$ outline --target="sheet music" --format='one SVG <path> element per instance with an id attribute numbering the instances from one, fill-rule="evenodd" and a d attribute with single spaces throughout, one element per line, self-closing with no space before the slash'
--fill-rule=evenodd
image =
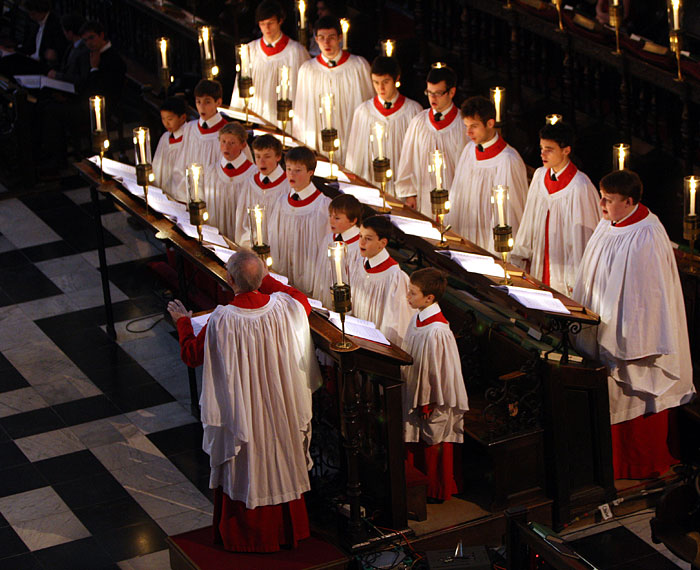
<path id="1" fill-rule="evenodd" d="M 285 285 L 289 285 L 289 281 L 287 277 L 283 275 L 278 274 L 271 272 L 269 272 L 272 277 L 278 281 L 279 281 Z"/>
<path id="2" fill-rule="evenodd" d="M 73 83 L 50 78 L 44 75 L 15 75 L 14 78 L 23 87 L 31 89 L 37 89 L 47 87 L 73 94 L 75 93 L 75 87 Z"/>
<path id="3" fill-rule="evenodd" d="M 104 173 L 114 177 L 119 177 L 132 180 L 135 182 L 136 178 L 135 166 L 128 165 L 108 158 L 103 158 L 103 169 Z M 87 159 L 99 168 L 100 166 L 100 160 L 99 155 L 95 155 Z"/>
<path id="4" fill-rule="evenodd" d="M 216 245 L 226 248 L 228 244 L 219 233 L 217 229 L 211 226 L 203 225 L 202 228 L 203 240 Z M 179 220 L 176 225 L 189 237 L 196 239 L 198 239 L 198 234 L 196 226 L 190 224 L 183 220 Z"/>
<path id="5" fill-rule="evenodd" d="M 331 174 L 331 170 L 329 162 L 322 160 L 318 160 L 314 174 L 319 177 L 328 178 Z M 337 177 L 339 182 L 350 182 L 348 176 L 338 168 L 338 164 L 334 163 L 333 168 L 333 174 Z"/>
<path id="6" fill-rule="evenodd" d="M 450 257 L 457 262 L 466 270 L 470 272 L 497 277 L 504 278 L 505 276 L 503 267 L 497 263 L 495 259 L 489 256 L 455 251 L 450 251 Z"/>
<path id="7" fill-rule="evenodd" d="M 228 248 L 210 244 L 205 244 L 206 248 L 214 252 L 214 253 L 223 263 L 227 263 L 229 259 L 236 252 Z"/>
<path id="8" fill-rule="evenodd" d="M 397 227 L 407 234 L 431 239 L 440 240 L 440 233 L 438 229 L 433 226 L 431 222 L 427 221 L 414 219 L 395 215 L 390 215 L 389 217 L 391 222 Z"/>
<path id="9" fill-rule="evenodd" d="M 384 204 L 380 191 L 376 188 L 345 183 L 340 183 L 339 188 L 343 193 L 350 194 L 357 198 L 360 202 L 368 205 L 380 207 Z M 391 209 L 391 207 L 387 202 L 387 207 Z"/>
<path id="10" fill-rule="evenodd" d="M 254 136 L 256 137 L 268 134 L 270 134 L 280 141 L 280 142 L 284 142 L 285 145 L 289 147 L 296 147 L 300 144 L 295 140 L 291 138 L 291 135 L 287 134 L 284 138 L 281 134 L 275 133 L 269 133 L 258 129 L 254 129 L 253 132 Z"/>
<path id="11" fill-rule="evenodd" d="M 390 345 L 390 343 L 383 334 L 376 327 L 374 323 L 349 316 L 345 316 L 345 333 L 349 335 L 386 345 Z M 329 311 L 329 321 L 342 331 L 342 325 L 339 312 Z"/>
<path id="12" fill-rule="evenodd" d="M 546 291 L 526 288 L 513 286 L 493 286 L 499 289 L 506 291 L 508 295 L 512 297 L 525 307 L 564 314 L 572 314 L 560 300 L 554 297 L 550 291 Z"/>
<path id="13" fill-rule="evenodd" d="M 242 121 L 246 121 L 246 114 L 244 110 L 240 110 L 227 107 L 218 107 L 217 109 L 220 113 L 237 120 Z M 265 121 L 250 113 L 249 112 L 248 117 L 249 122 L 261 125 L 265 125 Z"/>

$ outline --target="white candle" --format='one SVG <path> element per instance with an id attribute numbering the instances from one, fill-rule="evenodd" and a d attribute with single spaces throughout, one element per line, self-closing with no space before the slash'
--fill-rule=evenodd
<path id="1" fill-rule="evenodd" d="M 262 209 L 257 204 L 254 209 L 255 220 L 256 224 L 256 245 L 260 246 L 263 245 L 262 236 Z"/>
<path id="2" fill-rule="evenodd" d="M 386 40 L 384 43 L 384 48 L 385 56 L 388 57 L 392 57 L 394 49 L 394 41 L 392 40 Z"/>
<path id="3" fill-rule="evenodd" d="M 504 195 L 503 191 L 499 189 L 497 196 L 497 204 L 499 220 L 498 226 L 506 226 L 505 222 L 504 203 Z"/>
<path id="4" fill-rule="evenodd" d="M 288 65 L 283 65 L 280 69 L 280 98 L 283 100 L 289 100 L 289 73 L 290 69 Z"/>
<path id="5" fill-rule="evenodd" d="M 102 98 L 98 96 L 95 96 L 94 102 L 96 131 L 103 131 L 102 116 Z"/>
<path id="6" fill-rule="evenodd" d="M 139 164 L 146 164 L 147 162 L 146 158 L 145 137 L 146 130 L 142 128 L 138 130 L 138 146 L 139 150 L 140 160 Z"/>
<path id="7" fill-rule="evenodd" d="M 384 158 L 383 140 L 384 130 L 384 126 L 380 123 L 375 123 L 375 135 L 377 138 L 377 146 L 378 158 Z"/>
<path id="8" fill-rule="evenodd" d="M 209 28 L 207 27 L 200 28 L 201 34 L 201 38 L 203 45 L 204 49 L 205 59 L 211 59 L 211 55 L 209 47 Z"/>
<path id="9" fill-rule="evenodd" d="M 690 191 L 689 202 L 689 215 L 696 215 L 696 188 L 697 180 L 694 176 L 689 179 L 690 184 L 689 193 Z"/>
<path id="10" fill-rule="evenodd" d="M 619 168 L 620 170 L 624 170 L 625 166 L 625 159 L 626 155 L 624 146 L 620 145 L 619 149 L 618 150 L 618 158 Z"/>
<path id="11" fill-rule="evenodd" d="M 323 109 L 326 116 L 326 128 L 330 129 L 332 127 L 331 116 L 331 95 L 329 94 L 324 95 L 322 100 L 323 104 Z"/>
<path id="12" fill-rule="evenodd" d="M 198 200 L 199 186 L 200 168 L 197 166 L 192 166 L 192 173 L 194 192 L 194 201 L 197 202 Z"/>
<path id="13" fill-rule="evenodd" d="M 337 244 L 339 245 L 334 247 L 334 257 L 336 277 L 336 285 L 343 285 L 341 261 L 342 255 L 342 244 Z"/>
<path id="14" fill-rule="evenodd" d="M 680 4 L 680 0 L 672 0 L 673 23 L 673 30 L 680 30 L 680 21 L 679 14 Z"/>
<path id="15" fill-rule="evenodd" d="M 342 35 L 343 47 L 346 51 L 348 48 L 348 32 L 350 25 L 349 20 L 344 18 L 340 19 L 340 23 L 342 31 Z"/>
<path id="16" fill-rule="evenodd" d="M 501 122 L 501 89 L 497 87 L 494 93 L 494 103 L 496 111 L 496 122 L 499 123 Z"/>
<path id="17" fill-rule="evenodd" d="M 439 150 L 435 150 L 433 154 L 433 167 L 435 171 L 436 187 L 438 189 L 442 189 L 442 176 L 441 169 L 443 161 L 442 156 Z"/>
<path id="18" fill-rule="evenodd" d="M 161 38 L 159 42 L 160 49 L 162 61 L 162 65 L 163 69 L 168 67 L 167 56 L 167 41 L 165 38 Z"/>
<path id="19" fill-rule="evenodd" d="M 306 5 L 304 0 L 299 0 L 298 4 L 298 8 L 300 17 L 300 28 L 303 29 L 306 27 Z"/>

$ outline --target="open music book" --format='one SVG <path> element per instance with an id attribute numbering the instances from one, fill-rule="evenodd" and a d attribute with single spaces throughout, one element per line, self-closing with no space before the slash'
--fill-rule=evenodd
<path id="1" fill-rule="evenodd" d="M 33 89 L 50 88 L 73 94 L 75 93 L 75 86 L 71 83 L 50 78 L 44 75 L 15 75 L 14 77 L 18 84 L 28 89 Z"/>
<path id="2" fill-rule="evenodd" d="M 448 256 L 458 263 L 466 270 L 473 273 L 497 277 L 504 278 L 504 270 L 502 265 L 498 264 L 493 257 L 465 252 L 453 251 L 447 251 Z M 437 250 L 438 253 L 443 253 L 443 250 Z"/>
<path id="3" fill-rule="evenodd" d="M 345 316 L 345 333 L 349 335 L 386 345 L 390 345 L 390 343 L 383 334 L 376 327 L 374 323 L 350 316 Z M 338 328 L 342 330 L 340 314 L 330 310 L 329 315 L 329 321 Z"/>
<path id="4" fill-rule="evenodd" d="M 550 291 L 541 290 L 512 286 L 498 286 L 494 285 L 494 287 L 507 292 L 507 294 L 515 299 L 521 304 L 526 307 L 540 310 L 565 314 L 572 314 L 559 299 L 555 298 Z"/>

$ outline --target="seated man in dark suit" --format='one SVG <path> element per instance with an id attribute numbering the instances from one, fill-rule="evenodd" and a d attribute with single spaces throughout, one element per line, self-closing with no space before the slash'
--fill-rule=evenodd
<path id="1" fill-rule="evenodd" d="M 69 43 L 64 53 L 59 67 L 48 72 L 48 76 L 55 79 L 72 83 L 76 86 L 82 84 L 86 80 L 89 69 L 87 62 L 88 53 L 88 49 L 80 34 L 82 28 L 85 23 L 85 19 L 79 15 L 70 14 L 62 17 L 61 22 L 64 34 Z"/>
<path id="2" fill-rule="evenodd" d="M 21 47 L 21 51 L 32 58 L 43 63 L 47 69 L 57 66 L 67 44 L 58 16 L 51 11 L 51 0 L 25 0 L 23 5 L 31 21 L 27 27 Z"/>

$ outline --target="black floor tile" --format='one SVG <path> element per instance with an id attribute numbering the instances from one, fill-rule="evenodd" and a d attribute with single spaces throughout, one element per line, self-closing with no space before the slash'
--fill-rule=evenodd
<path id="1" fill-rule="evenodd" d="M 5 568 L 3 559 L 17 555 L 28 552 L 28 548 L 17 534 L 9 525 L 4 527 L 0 528 L 0 568 Z"/>
<path id="2" fill-rule="evenodd" d="M 3 470 L 0 477 L 0 497 L 16 494 L 47 486 L 47 482 L 35 467 L 30 463 L 26 463 L 9 469 Z"/>
<path id="3" fill-rule="evenodd" d="M 63 293 L 60 289 L 37 268 L 31 264 L 3 268 L 0 272 L 0 289 L 15 303 L 21 303 L 51 296 L 58 295 Z"/>
<path id="4" fill-rule="evenodd" d="M 168 459 L 200 490 L 208 488 L 209 483 L 210 467 L 209 457 L 201 450 L 191 450 L 171 455 L 168 455 Z"/>
<path id="5" fill-rule="evenodd" d="M 4 470 L 30 462 L 13 441 L 7 441 L 0 444 L 0 474 Z"/>
<path id="6" fill-rule="evenodd" d="M 113 200 L 107 199 L 99 200 L 99 210 L 102 215 L 111 213 L 119 211 L 115 205 Z M 94 207 L 91 200 L 80 204 L 80 207 L 84 209 L 91 217 L 94 211 Z"/>
<path id="7" fill-rule="evenodd" d="M 94 346 L 88 351 L 82 351 L 72 350 L 66 354 L 84 372 L 88 374 L 94 370 L 101 370 L 106 369 L 111 370 L 115 369 L 118 370 L 123 367 L 137 365 L 134 359 L 116 343 L 112 342 L 101 346 Z"/>
<path id="8" fill-rule="evenodd" d="M 110 473 L 102 473 L 95 475 L 75 480 L 65 483 L 58 484 L 53 486 L 57 493 L 72 510 L 76 510 L 82 508 L 94 505 L 107 503 L 112 501 L 129 497 L 128 493 Z"/>
<path id="9" fill-rule="evenodd" d="M 173 455 L 184 451 L 197 450 L 201 450 L 203 433 L 202 427 L 200 423 L 193 423 L 154 433 L 148 435 L 149 439 L 167 456 Z"/>
<path id="10" fill-rule="evenodd" d="M 97 540 L 114 560 L 124 560 L 162 550 L 168 547 L 165 539 L 167 534 L 153 521 L 116 529 L 106 534 L 96 535 Z"/>
<path id="11" fill-rule="evenodd" d="M 12 440 L 2 426 L 0 426 L 0 443 L 1 443 Z"/>
<path id="12" fill-rule="evenodd" d="M 0 515 L 0 528 L 4 527 L 9 526 L 9 523 L 2 514 L 1 512 Z"/>
<path id="13" fill-rule="evenodd" d="M 37 213 L 47 210 L 55 210 L 59 208 L 64 208 L 75 204 L 66 195 L 58 191 L 47 191 L 28 195 L 21 198 L 20 201 L 26 206 L 34 212 Z"/>
<path id="14" fill-rule="evenodd" d="M 0 393 L 27 387 L 29 384 L 17 370 L 0 354 Z"/>
<path id="15" fill-rule="evenodd" d="M 16 439 L 62 428 L 66 426 L 59 416 L 49 407 L 0 418 L 0 424 L 11 438 Z"/>
<path id="16" fill-rule="evenodd" d="M 38 262 L 76 254 L 78 251 L 65 241 L 62 240 L 48 243 L 30 247 L 20 250 L 31 262 Z"/>
<path id="17" fill-rule="evenodd" d="M 127 413 L 135 410 L 142 409 L 174 401 L 174 397 L 158 383 L 152 379 L 150 383 L 133 386 L 121 389 L 111 392 L 106 392 L 106 396 L 117 406 L 122 413 Z"/>
<path id="18" fill-rule="evenodd" d="M 15 304 L 15 302 L 10 296 L 0 289 L 0 307 L 8 306 L 11 305 Z"/>
<path id="19" fill-rule="evenodd" d="M 165 261 L 167 256 L 163 255 L 118 264 L 110 265 L 109 270 L 109 279 L 113 283 L 130 298 L 137 297 L 149 294 L 160 285 L 157 277 L 148 266 L 147 264 L 154 261 Z"/>
<path id="20" fill-rule="evenodd" d="M 146 512 L 131 496 L 114 501 L 90 506 L 75 510 L 74 513 L 87 529 L 95 536 L 128 526 L 152 521 L 150 517 Z"/>
<path id="21" fill-rule="evenodd" d="M 611 570 L 622 564 L 629 564 L 638 559 L 652 555 L 657 552 L 649 545 L 626 528 L 621 526 L 607 531 L 585 537 L 571 542 L 570 545 L 587 560 L 601 570 Z"/>
<path id="22" fill-rule="evenodd" d="M 33 464 L 46 480 L 51 484 L 58 484 L 108 472 L 101 462 L 88 450 L 83 450 L 76 452 L 67 454 L 52 458 L 39 461 Z"/>
<path id="23" fill-rule="evenodd" d="M 53 406 L 54 410 L 68 427 L 74 425 L 117 415 L 121 412 L 104 394 L 64 403 Z"/>
<path id="24" fill-rule="evenodd" d="M 3 269 L 25 265 L 29 264 L 30 262 L 21 251 L 17 250 L 12 250 L 6 252 L 0 253 L 0 268 Z"/>
<path id="25" fill-rule="evenodd" d="M 34 554 L 30 552 L 25 553 L 10 558 L 0 559 L 0 567 L 3 570 L 44 570 L 43 566 L 39 563 Z"/>
<path id="26" fill-rule="evenodd" d="M 93 536 L 79 540 L 36 551 L 34 555 L 46 569 L 59 570 L 102 570 L 119 568 Z"/>

